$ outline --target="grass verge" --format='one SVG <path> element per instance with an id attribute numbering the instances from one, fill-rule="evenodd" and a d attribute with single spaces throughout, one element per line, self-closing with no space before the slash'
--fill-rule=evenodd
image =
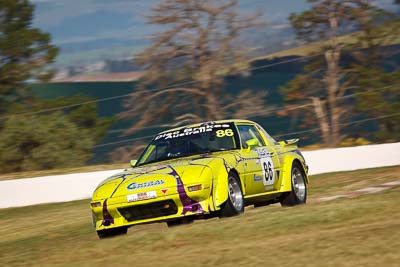
<path id="1" fill-rule="evenodd" d="M 247 209 L 244 215 L 224 220 L 214 219 L 203 221 L 198 221 L 191 225 L 168 229 L 165 224 L 156 224 L 133 227 L 129 229 L 128 235 L 107 240 L 99 240 L 91 226 L 88 200 L 65 203 L 0 210 L 0 266 L 125 266 L 129 265 L 152 266 L 160 265 L 165 266 L 295 266 L 398 266 L 400 242 L 400 214 L 397 207 L 400 202 L 400 188 L 392 188 L 380 193 L 366 195 L 355 198 L 319 203 L 312 201 L 321 196 L 336 194 L 386 182 L 400 179 L 400 166 L 394 167 L 313 176 L 309 192 L 309 204 L 290 208 L 282 208 L 278 205 Z"/>

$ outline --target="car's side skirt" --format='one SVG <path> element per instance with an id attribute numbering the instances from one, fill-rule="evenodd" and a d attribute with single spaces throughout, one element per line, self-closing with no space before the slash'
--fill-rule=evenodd
<path id="1" fill-rule="evenodd" d="M 270 197 L 271 199 L 276 197 L 283 192 L 276 190 L 274 191 L 272 191 L 260 193 L 246 196 L 243 197 L 247 200 L 251 200 L 257 198 Z"/>

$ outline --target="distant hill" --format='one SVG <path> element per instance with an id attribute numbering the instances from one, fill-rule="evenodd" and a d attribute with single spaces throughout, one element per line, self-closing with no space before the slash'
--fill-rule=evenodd
<path id="1" fill-rule="evenodd" d="M 58 79 L 56 78 L 52 80 L 52 83 L 67 83 L 90 82 L 130 82 L 137 81 L 141 77 L 143 76 L 143 72 L 137 71 L 135 72 L 130 72 L 108 73 L 86 74 L 85 74 L 68 77 L 64 78 L 60 78 Z"/>
<path id="2" fill-rule="evenodd" d="M 152 34 L 164 30 L 159 26 L 151 25 L 146 23 L 146 17 L 149 13 L 151 8 L 163 0 L 134 1 L 126 0 L 101 1 L 85 0 L 74 1 L 68 0 L 30 0 L 35 6 L 33 25 L 51 34 L 54 44 L 61 48 L 61 52 L 53 66 L 60 68 L 74 67 L 93 64 L 110 59 L 117 60 L 130 58 L 144 49 L 150 42 L 149 38 Z M 266 26 L 245 32 L 239 41 L 242 45 L 253 49 L 250 57 L 261 56 L 299 46 L 287 20 L 290 13 L 303 11 L 309 7 L 307 0 L 238 0 L 237 12 L 247 15 L 260 11 L 264 13 L 260 20 L 266 22 Z M 392 4 L 393 0 L 378 0 L 373 3 L 392 11 L 400 10 Z"/>

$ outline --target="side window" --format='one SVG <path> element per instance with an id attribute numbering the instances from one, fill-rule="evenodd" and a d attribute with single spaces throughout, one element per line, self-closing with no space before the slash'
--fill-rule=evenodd
<path id="1" fill-rule="evenodd" d="M 279 145 L 279 143 L 271 136 L 260 126 L 258 125 L 256 125 L 257 127 L 264 135 L 270 143 L 275 145 Z"/>
<path id="2" fill-rule="evenodd" d="M 265 146 L 265 144 L 258 131 L 253 125 L 237 125 L 242 145 L 243 148 L 247 148 L 246 140 L 247 141 L 253 139 L 257 139 L 259 143 L 259 146 Z"/>

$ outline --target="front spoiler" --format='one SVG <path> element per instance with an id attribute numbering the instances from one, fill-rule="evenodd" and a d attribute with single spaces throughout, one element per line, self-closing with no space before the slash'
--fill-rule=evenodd
<path id="1" fill-rule="evenodd" d="M 162 198 L 161 197 L 153 199 L 134 202 L 121 202 L 121 200 L 112 198 L 103 200 L 101 206 L 92 208 L 93 223 L 97 231 L 107 229 L 118 227 L 157 222 L 164 222 L 188 216 L 196 216 L 210 214 L 209 198 L 198 201 L 194 198 L 183 198 L 179 193 L 174 195 L 170 195 Z M 165 202 L 167 201 L 173 201 L 177 207 L 177 212 L 173 214 L 164 216 L 158 216 L 150 218 L 135 220 L 129 220 L 125 217 L 123 215 L 120 210 L 141 205 L 145 206 L 154 203 L 161 202 Z"/>

